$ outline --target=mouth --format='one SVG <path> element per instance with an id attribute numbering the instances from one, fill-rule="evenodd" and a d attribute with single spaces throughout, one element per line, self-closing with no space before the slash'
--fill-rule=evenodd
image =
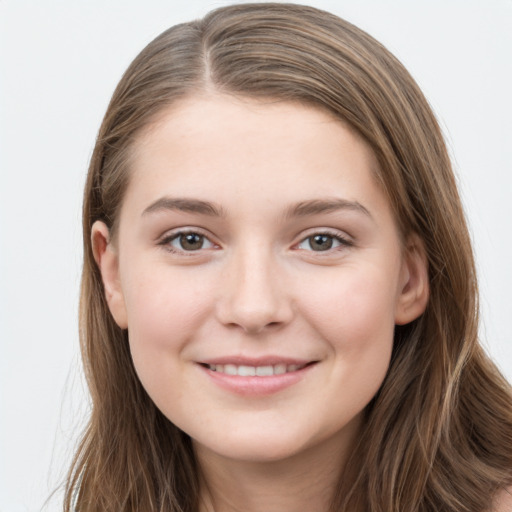
<path id="1" fill-rule="evenodd" d="M 302 360 L 278 357 L 252 358 L 239 357 L 235 356 L 200 362 L 199 366 L 210 380 L 224 390 L 246 397 L 262 397 L 272 395 L 301 382 L 320 361 L 316 360 Z"/>
<path id="2" fill-rule="evenodd" d="M 273 365 L 261 365 L 255 366 L 247 365 L 225 364 L 204 364 L 202 365 L 211 371 L 231 376 L 250 377 L 269 377 L 277 375 L 283 375 L 301 370 L 315 363 L 314 361 L 302 364 L 290 364 L 280 363 Z"/>

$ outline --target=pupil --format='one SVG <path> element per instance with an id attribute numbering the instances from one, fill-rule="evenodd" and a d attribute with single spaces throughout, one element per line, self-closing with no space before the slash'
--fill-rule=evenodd
<path id="1" fill-rule="evenodd" d="M 332 237 L 327 235 L 314 235 L 310 240 L 310 244 L 312 249 L 320 251 L 324 251 L 329 249 L 332 247 L 333 243 Z"/>
<path id="2" fill-rule="evenodd" d="M 203 236 L 195 233 L 189 233 L 187 234 L 181 235 L 180 239 L 180 243 L 183 249 L 190 250 L 197 250 L 202 248 L 203 242 Z"/>

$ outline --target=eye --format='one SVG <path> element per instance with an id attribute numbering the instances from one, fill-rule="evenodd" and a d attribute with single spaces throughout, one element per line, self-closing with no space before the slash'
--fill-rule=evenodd
<path id="1" fill-rule="evenodd" d="M 161 244 L 169 248 L 173 252 L 190 252 L 213 248 L 215 245 L 205 236 L 199 233 L 190 231 L 191 232 L 182 232 L 176 233 L 162 240 Z"/>
<path id="2" fill-rule="evenodd" d="M 318 252 L 328 251 L 332 249 L 335 249 L 341 246 L 348 246 L 353 245 L 349 241 L 339 236 L 326 233 L 316 233 L 304 239 L 304 240 L 297 245 L 298 249 L 313 251 Z"/>

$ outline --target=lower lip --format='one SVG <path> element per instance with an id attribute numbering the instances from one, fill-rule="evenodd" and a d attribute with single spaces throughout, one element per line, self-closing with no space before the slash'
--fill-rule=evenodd
<path id="1" fill-rule="evenodd" d="M 233 393 L 246 396 L 262 396 L 274 394 L 298 383 L 307 375 L 317 363 L 313 363 L 299 370 L 282 374 L 269 376 L 252 376 L 246 377 L 235 375 L 229 375 L 221 372 L 213 371 L 206 367 L 199 365 L 205 373 L 215 384 L 224 389 Z"/>

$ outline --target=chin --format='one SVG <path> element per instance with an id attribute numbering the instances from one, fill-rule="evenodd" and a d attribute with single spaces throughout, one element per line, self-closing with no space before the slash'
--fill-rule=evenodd
<path id="1" fill-rule="evenodd" d="M 354 428 L 348 428 L 353 432 L 349 434 L 346 430 L 331 432 L 305 431 L 301 432 L 282 425 L 279 429 L 265 430 L 261 427 L 250 430 L 244 429 L 238 433 L 234 431 L 224 430 L 214 437 L 210 434 L 203 443 L 196 439 L 193 443 L 198 456 L 209 454 L 213 456 L 242 462 L 265 463 L 279 462 L 302 456 L 308 458 L 308 454 L 319 451 L 326 450 L 330 453 L 336 452 L 347 440 L 347 433 L 352 441 L 353 435 L 357 435 L 358 422 L 353 423 Z M 225 432 L 230 431 L 228 436 Z"/>
<path id="2" fill-rule="evenodd" d="M 224 443 L 203 445 L 193 440 L 195 451 L 200 455 L 208 453 L 217 457 L 243 462 L 260 463 L 269 463 L 282 461 L 291 458 L 301 452 L 303 448 L 290 440 L 276 439 L 241 440 L 234 440 L 228 437 Z"/>

